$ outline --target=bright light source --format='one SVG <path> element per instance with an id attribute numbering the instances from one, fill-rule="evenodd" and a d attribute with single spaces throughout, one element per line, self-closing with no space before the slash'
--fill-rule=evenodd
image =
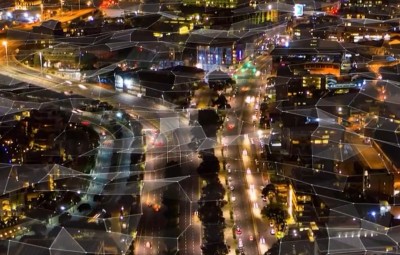
<path id="1" fill-rule="evenodd" d="M 87 88 L 85 85 L 81 84 L 80 84 L 77 86 L 81 89 L 86 90 Z"/>
<path id="2" fill-rule="evenodd" d="M 304 6 L 301 4 L 295 4 L 294 7 L 294 16 L 297 17 L 303 16 L 304 12 L 303 10 Z"/>

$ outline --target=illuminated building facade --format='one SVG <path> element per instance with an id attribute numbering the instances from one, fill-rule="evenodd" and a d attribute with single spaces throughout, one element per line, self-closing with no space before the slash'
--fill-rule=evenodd
<path id="1" fill-rule="evenodd" d="M 201 45 L 197 47 L 197 62 L 200 68 L 205 70 L 209 70 L 212 66 L 217 65 L 227 65 L 225 66 L 233 65 L 236 61 L 241 59 L 241 51 L 237 52 L 233 47 L 227 46 L 203 46 Z"/>
<path id="2" fill-rule="evenodd" d="M 345 7 L 375 7 L 388 6 L 388 1 L 386 0 L 343 0 L 342 2 L 342 6 Z"/>
<path id="3" fill-rule="evenodd" d="M 207 7 L 226 8 L 235 8 L 242 2 L 239 0 L 240 1 L 236 0 L 184 0 L 182 1 L 184 5 L 188 5 L 203 6 Z"/>
<path id="4" fill-rule="evenodd" d="M 393 18 L 396 14 L 395 9 L 390 6 L 388 0 L 343 0 L 341 4 L 340 10 L 340 14 L 341 14 L 348 18 L 364 19 L 367 18 L 384 20 Z"/>
<path id="5" fill-rule="evenodd" d="M 41 5 L 42 4 L 42 0 L 16 0 L 15 3 L 15 9 L 20 10 L 27 10 L 33 7 L 37 7 Z"/>

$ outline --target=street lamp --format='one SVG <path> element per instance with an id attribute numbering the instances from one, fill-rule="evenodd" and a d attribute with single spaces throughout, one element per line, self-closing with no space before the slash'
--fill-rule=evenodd
<path id="1" fill-rule="evenodd" d="M 43 61 L 42 52 L 39 52 L 40 67 L 40 74 L 43 75 Z"/>
<path id="2" fill-rule="evenodd" d="M 60 13 L 62 16 L 62 12 L 64 1 L 65 0 L 60 0 Z"/>
<path id="3" fill-rule="evenodd" d="M 6 58 L 6 64 L 8 67 L 8 43 L 5 39 L 2 43 L 2 44 L 5 48 Z"/>

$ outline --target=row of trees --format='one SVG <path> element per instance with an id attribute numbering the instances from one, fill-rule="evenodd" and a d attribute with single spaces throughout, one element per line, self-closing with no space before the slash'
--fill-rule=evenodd
<path id="1" fill-rule="evenodd" d="M 178 183 L 171 183 L 163 193 L 162 199 L 162 203 L 166 209 L 163 213 L 166 220 L 165 236 L 171 237 L 175 237 L 179 236 L 180 230 L 179 226 L 180 206 L 180 187 Z M 177 177 L 182 176 L 182 170 L 178 162 L 174 161 L 169 161 L 166 165 L 164 176 L 164 178 L 168 179 Z M 164 244 L 168 247 L 164 254 L 179 254 L 176 245 L 168 241 Z"/>
<path id="2" fill-rule="evenodd" d="M 266 206 L 265 205 L 261 211 L 262 215 L 275 222 L 278 230 L 281 231 L 284 229 L 288 215 L 286 210 L 282 205 L 282 204 L 277 201 L 277 192 L 274 184 L 268 184 L 263 188 L 262 192 L 262 196 L 269 199 L 270 203 Z"/>
<path id="3" fill-rule="evenodd" d="M 202 250 L 204 254 L 209 255 L 227 254 L 228 250 L 225 244 L 224 239 L 225 220 L 223 216 L 222 207 L 227 204 L 223 199 L 225 195 L 225 190 L 217 175 L 220 169 L 219 162 L 213 153 L 203 153 L 203 160 L 198 169 L 199 176 L 207 183 L 202 189 L 201 199 L 198 201 L 199 205 L 198 214 L 204 228 L 204 232 Z"/>

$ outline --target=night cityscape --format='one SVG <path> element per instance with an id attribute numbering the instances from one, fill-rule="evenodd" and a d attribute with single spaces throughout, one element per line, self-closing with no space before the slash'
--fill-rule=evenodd
<path id="1" fill-rule="evenodd" d="M 0 0 L 0 203 L 0 255 L 276 255 L 363 255 L 400 254 L 400 0 L 50 0 Z"/>

